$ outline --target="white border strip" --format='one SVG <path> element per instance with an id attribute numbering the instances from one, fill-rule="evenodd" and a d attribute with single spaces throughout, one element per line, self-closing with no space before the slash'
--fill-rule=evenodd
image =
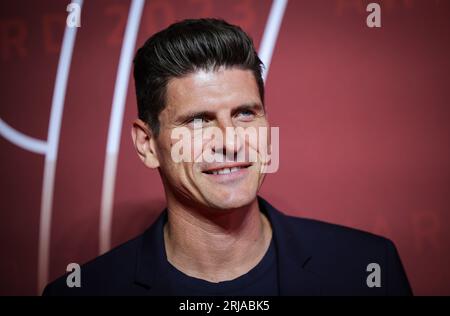
<path id="1" fill-rule="evenodd" d="M 262 40 L 260 45 L 259 56 L 265 67 L 262 75 L 265 82 L 267 77 L 273 53 L 274 49 L 285 10 L 287 6 L 288 0 L 274 0 L 272 4 L 271 9 L 267 23 L 264 32 Z"/>
<path id="2" fill-rule="evenodd" d="M 58 65 L 53 95 L 48 134 L 47 149 L 45 160 L 43 182 L 41 202 L 40 227 L 39 233 L 38 272 L 38 290 L 40 294 L 48 281 L 50 252 L 50 239 L 53 199 L 55 172 L 61 125 L 62 116 L 66 92 L 68 77 L 70 69 L 73 50 L 77 31 L 77 27 L 70 27 L 66 26 Z M 84 0 L 74 0 L 73 3 L 77 3 L 81 7 Z"/>
<path id="3" fill-rule="evenodd" d="M 99 250 L 101 254 L 109 250 L 111 246 L 111 228 L 115 181 L 117 164 L 117 157 L 120 145 L 121 134 L 124 110 L 128 88 L 128 84 L 134 49 L 144 4 L 144 0 L 133 0 L 131 4 L 126 27 L 116 79 L 109 128 L 103 179 L 100 220 L 99 241 Z"/>

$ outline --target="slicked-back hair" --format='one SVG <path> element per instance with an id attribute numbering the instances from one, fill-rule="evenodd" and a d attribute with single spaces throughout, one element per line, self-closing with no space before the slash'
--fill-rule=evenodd
<path id="1" fill-rule="evenodd" d="M 167 85 L 170 79 L 182 77 L 200 70 L 209 71 L 215 71 L 222 67 L 229 68 L 235 67 L 244 70 L 251 70 L 257 83 L 261 100 L 264 105 L 264 84 L 262 76 L 263 65 L 256 52 L 251 38 L 239 27 L 218 19 L 189 19 L 172 24 L 167 28 L 151 36 L 137 52 L 134 59 L 134 75 L 138 109 L 138 117 L 143 121 L 148 124 L 154 134 L 158 136 L 160 124 L 158 119 L 159 115 L 166 105 L 166 95 Z"/>

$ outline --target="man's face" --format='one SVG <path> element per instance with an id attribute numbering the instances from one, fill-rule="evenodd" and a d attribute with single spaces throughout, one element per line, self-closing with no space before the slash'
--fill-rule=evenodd
<path id="1" fill-rule="evenodd" d="M 171 79 L 167 85 L 166 98 L 167 106 L 159 116 L 160 132 L 155 141 L 156 150 L 161 174 L 168 198 L 175 198 L 191 205 L 217 209 L 231 209 L 241 207 L 253 202 L 264 178 L 264 173 L 260 172 L 262 166 L 259 157 L 257 142 L 241 137 L 237 134 L 232 137 L 227 137 L 226 128 L 234 127 L 249 128 L 258 131 L 259 127 L 268 127 L 268 124 L 256 81 L 251 71 L 234 68 L 221 68 L 215 71 L 198 71 L 184 77 Z M 174 139 L 172 132 L 178 128 L 188 129 L 192 135 L 190 148 L 193 159 L 187 161 L 175 162 L 172 155 L 172 148 L 179 139 Z M 211 127 L 221 131 L 222 139 L 204 136 Z M 207 162 L 199 156 L 207 154 L 221 162 Z M 258 160 L 251 162 L 249 157 L 252 153 L 258 156 Z M 199 135 L 200 130 L 201 143 L 193 138 L 195 134 Z M 246 153 L 244 159 L 239 155 Z"/>

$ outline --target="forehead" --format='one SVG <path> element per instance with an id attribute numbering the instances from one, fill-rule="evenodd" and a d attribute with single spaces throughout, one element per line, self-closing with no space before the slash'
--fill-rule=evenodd
<path id="1" fill-rule="evenodd" d="M 208 71 L 200 70 L 180 78 L 175 78 L 170 80 L 167 86 L 166 97 L 167 105 L 165 111 L 170 115 L 178 114 L 185 112 L 199 110 L 217 111 L 236 107 L 242 104 L 257 103 L 261 103 L 258 87 L 253 73 L 249 70 L 244 70 L 236 68 L 226 69 L 221 67 L 220 69 Z"/>

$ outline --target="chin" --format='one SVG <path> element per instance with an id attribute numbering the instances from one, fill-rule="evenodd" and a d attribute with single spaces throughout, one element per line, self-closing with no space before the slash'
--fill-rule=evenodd
<path id="1" fill-rule="evenodd" d="M 239 191 L 241 192 L 231 192 L 225 193 L 221 192 L 220 194 L 215 194 L 215 197 L 210 200 L 208 204 L 209 204 L 215 208 L 224 210 L 233 209 L 244 207 L 251 204 L 256 198 L 257 192 L 245 192 Z"/>

